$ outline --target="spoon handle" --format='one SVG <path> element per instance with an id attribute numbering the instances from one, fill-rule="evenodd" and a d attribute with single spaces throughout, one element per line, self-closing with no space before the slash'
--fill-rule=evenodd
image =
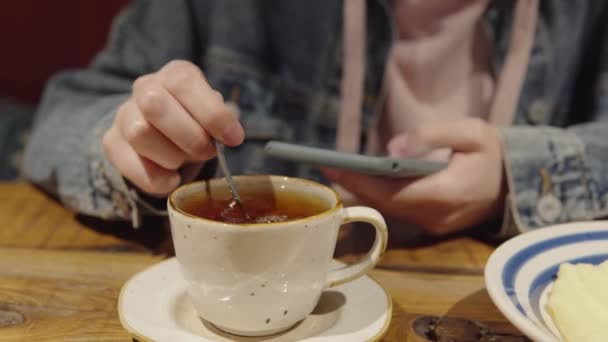
<path id="1" fill-rule="evenodd" d="M 216 140 L 215 139 L 215 144 L 217 151 L 217 156 L 219 163 L 219 165 L 226 179 L 233 197 L 240 205 L 241 199 L 235 185 L 230 171 L 228 167 L 224 153 L 224 145 Z"/>

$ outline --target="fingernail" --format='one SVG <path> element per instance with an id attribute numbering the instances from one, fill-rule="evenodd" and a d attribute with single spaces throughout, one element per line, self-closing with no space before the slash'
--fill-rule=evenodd
<path id="1" fill-rule="evenodd" d="M 405 133 L 394 138 L 389 142 L 387 146 L 387 150 L 391 157 L 407 157 L 411 153 L 409 143 L 409 136 Z"/>
<path id="2" fill-rule="evenodd" d="M 244 132 L 241 125 L 237 122 L 233 122 L 233 123 L 227 126 L 224 130 L 221 136 L 222 142 L 227 145 L 231 146 L 235 146 L 241 144 L 244 139 Z"/>

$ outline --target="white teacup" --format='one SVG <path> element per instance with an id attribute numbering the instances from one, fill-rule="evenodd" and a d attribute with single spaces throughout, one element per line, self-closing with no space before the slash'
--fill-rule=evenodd
<path id="1" fill-rule="evenodd" d="M 260 191 L 293 192 L 317 197 L 326 203 L 326 211 L 309 217 L 284 222 L 251 224 L 230 224 L 196 217 L 180 209 L 185 199 L 194 194 L 208 193 L 214 198 L 227 198 L 230 194 L 224 179 L 215 179 L 208 182 L 197 182 L 184 185 L 173 192 L 169 198 L 168 203 L 173 240 L 177 257 L 183 274 L 188 282 L 188 294 L 196 310 L 200 316 L 220 329 L 233 334 L 248 336 L 270 335 L 286 330 L 302 320 L 313 311 L 324 289 L 356 279 L 375 266 L 387 245 L 387 229 L 384 219 L 376 210 L 366 207 L 356 207 L 344 208 L 337 193 L 329 187 L 307 180 L 277 176 L 240 176 L 234 178 L 240 193 L 253 194 Z M 375 227 L 375 241 L 370 251 L 358 263 L 336 270 L 329 270 L 341 224 L 355 221 L 367 222 Z"/>

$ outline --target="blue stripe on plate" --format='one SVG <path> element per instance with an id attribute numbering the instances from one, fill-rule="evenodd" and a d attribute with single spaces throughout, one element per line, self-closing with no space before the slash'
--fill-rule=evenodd
<path id="1" fill-rule="evenodd" d="M 502 274 L 502 283 L 506 294 L 519 311 L 525 316 L 525 312 L 517 298 L 514 284 L 517 274 L 523 265 L 529 260 L 537 255 L 552 249 L 571 244 L 593 240 L 594 241 L 608 239 L 608 231 L 600 231 L 598 232 L 592 232 L 578 233 L 561 236 L 543 241 L 526 247 L 515 254 L 506 262 Z"/>
<path id="2" fill-rule="evenodd" d="M 545 288 L 552 282 L 558 271 L 558 270 L 561 263 L 549 267 L 537 275 L 531 284 L 528 295 L 532 309 L 537 317 L 541 318 L 541 311 L 539 305 L 541 296 Z M 598 254 L 596 255 L 591 255 L 573 259 L 567 261 L 565 262 L 573 264 L 582 263 L 587 263 L 597 265 L 608 259 L 608 254 Z"/>

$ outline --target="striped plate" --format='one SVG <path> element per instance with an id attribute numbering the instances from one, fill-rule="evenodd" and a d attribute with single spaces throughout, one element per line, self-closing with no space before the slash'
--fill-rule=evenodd
<path id="1" fill-rule="evenodd" d="M 546 310 L 547 297 L 560 264 L 565 262 L 598 264 L 608 259 L 608 221 L 596 221 L 592 222 L 579 222 L 548 227 L 522 234 L 504 243 L 493 252 L 485 268 L 485 284 L 490 297 L 498 308 L 512 324 L 533 340 L 538 341 L 561 341 L 559 334 Z"/>

